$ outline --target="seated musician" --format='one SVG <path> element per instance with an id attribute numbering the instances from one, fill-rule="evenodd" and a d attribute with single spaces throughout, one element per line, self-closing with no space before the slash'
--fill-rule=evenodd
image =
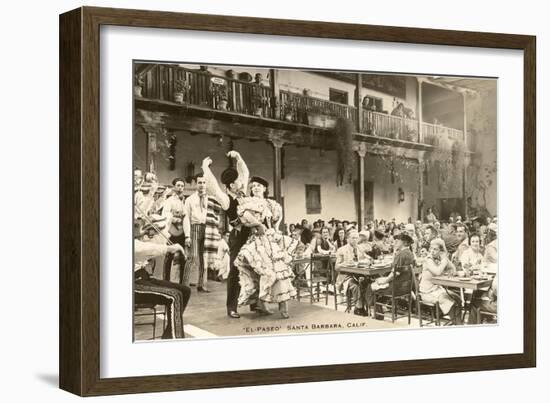
<path id="1" fill-rule="evenodd" d="M 156 279 L 151 277 L 145 268 L 149 259 L 163 256 L 169 253 L 173 254 L 178 253 L 184 254 L 184 248 L 179 244 L 175 243 L 170 245 L 154 242 L 150 240 L 144 240 L 145 231 L 143 231 L 140 220 L 135 220 L 134 225 L 134 284 L 135 302 L 152 304 L 165 305 L 166 313 L 168 318 L 167 322 L 167 326 L 162 336 L 163 339 L 180 338 L 184 338 L 183 321 L 182 317 L 190 297 L 190 288 L 184 285 Z"/>
<path id="2" fill-rule="evenodd" d="M 382 276 L 377 279 L 366 287 L 366 299 L 368 306 L 374 305 L 374 291 L 381 295 L 392 295 L 392 288 L 395 284 L 396 295 L 403 295 L 410 291 L 409 286 L 412 274 L 411 268 L 415 263 L 415 258 L 409 247 L 415 242 L 410 235 L 406 233 L 401 233 L 395 237 L 395 243 L 394 245 L 395 253 L 391 272 L 386 276 Z M 383 319 L 383 315 L 378 315 L 383 312 L 375 312 L 376 319 Z"/>
<path id="3" fill-rule="evenodd" d="M 364 286 L 365 282 L 363 277 L 350 274 L 339 273 L 336 280 L 336 286 L 337 290 L 342 291 L 347 297 L 351 296 L 351 304 L 355 306 L 354 310 L 354 314 L 364 316 L 366 313 L 364 309 L 365 304 L 364 297 Z M 357 230 L 353 229 L 348 233 L 347 244 L 339 248 L 336 253 L 336 261 L 335 265 L 337 270 L 342 267 L 349 266 L 353 266 L 360 261 L 370 260 L 370 258 L 363 249 L 359 247 L 359 235 Z"/>

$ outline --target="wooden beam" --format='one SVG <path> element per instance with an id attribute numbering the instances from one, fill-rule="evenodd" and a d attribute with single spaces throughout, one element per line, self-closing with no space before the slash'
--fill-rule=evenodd
<path id="1" fill-rule="evenodd" d="M 163 127 L 177 131 L 185 131 L 194 135 L 203 133 L 215 135 L 223 135 L 235 138 L 244 138 L 267 141 L 270 135 L 280 132 L 286 144 L 331 150 L 335 149 L 335 139 L 330 129 L 309 126 L 304 124 L 257 117 L 232 112 L 215 110 L 198 106 L 146 99 L 135 99 L 135 124 L 145 127 L 147 131 L 153 132 Z M 360 133 L 354 133 L 354 140 L 373 144 L 377 143 L 414 150 L 432 150 L 433 146 L 421 143 L 368 135 Z"/>

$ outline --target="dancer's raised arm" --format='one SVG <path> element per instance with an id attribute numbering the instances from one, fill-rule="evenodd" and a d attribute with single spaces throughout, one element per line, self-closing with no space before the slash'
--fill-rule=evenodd
<path id="1" fill-rule="evenodd" d="M 229 198 L 226 193 L 222 191 L 215 177 L 210 169 L 210 166 L 213 160 L 209 157 L 206 157 L 202 163 L 202 168 L 206 182 L 206 188 L 207 194 L 215 198 L 220 204 L 223 210 L 227 210 L 229 207 Z"/>
<path id="2" fill-rule="evenodd" d="M 246 195 L 248 183 L 250 175 L 249 170 L 245 162 L 241 156 L 237 151 L 232 150 L 227 153 L 228 157 L 235 159 L 236 163 L 236 168 L 239 176 L 238 177 L 239 182 L 244 186 L 242 190 Z"/>

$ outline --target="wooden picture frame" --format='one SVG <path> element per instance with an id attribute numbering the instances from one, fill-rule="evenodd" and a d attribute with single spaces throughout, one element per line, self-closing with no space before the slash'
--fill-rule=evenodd
<path id="1" fill-rule="evenodd" d="M 84 396 L 290 383 L 441 373 L 532 367 L 536 365 L 536 168 L 535 114 L 536 108 L 536 42 L 534 36 L 333 23 L 133 10 L 84 7 L 60 15 L 60 296 L 60 388 Z M 99 256 L 100 232 L 99 113 L 100 29 L 102 25 L 199 30 L 208 31 L 410 43 L 523 50 L 524 54 L 524 255 L 523 324 L 524 346 L 523 353 L 498 355 L 318 366 L 116 378 L 100 378 Z"/>

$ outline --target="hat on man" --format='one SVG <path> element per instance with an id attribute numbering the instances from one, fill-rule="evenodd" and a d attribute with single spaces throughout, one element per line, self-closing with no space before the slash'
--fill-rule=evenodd
<path id="1" fill-rule="evenodd" d="M 412 237 L 406 233 L 400 233 L 394 237 L 394 239 L 403 241 L 404 242 L 409 246 L 409 245 L 413 244 L 414 241 Z"/>
<path id="2" fill-rule="evenodd" d="M 369 231 L 363 230 L 362 229 L 359 233 L 360 236 L 363 236 L 367 238 L 370 238 L 370 234 Z"/>
<path id="3" fill-rule="evenodd" d="M 250 178 L 250 183 L 255 182 L 260 184 L 267 188 L 269 184 L 267 180 L 261 177 L 257 176 L 254 176 Z"/>
<path id="4" fill-rule="evenodd" d="M 414 233 L 415 229 L 415 228 L 414 224 L 405 224 L 405 230 L 408 231 L 413 231 Z"/>
<path id="5" fill-rule="evenodd" d="M 228 187 L 231 183 L 232 183 L 238 178 L 238 174 L 237 170 L 231 167 L 224 170 L 221 175 L 221 183 Z"/>
<path id="6" fill-rule="evenodd" d="M 492 223 L 488 225 L 488 230 L 491 231 L 495 232 L 496 234 L 498 231 L 498 225 L 496 223 Z"/>

